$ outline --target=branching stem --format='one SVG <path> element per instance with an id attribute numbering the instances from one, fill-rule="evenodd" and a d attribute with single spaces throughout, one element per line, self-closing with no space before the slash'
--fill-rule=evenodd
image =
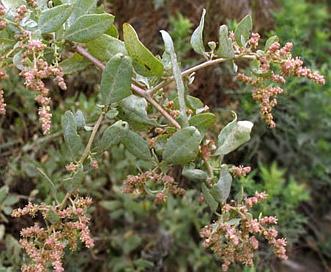
<path id="1" fill-rule="evenodd" d="M 149 91 L 147 91 L 139 87 L 134 84 L 131 84 L 131 88 L 132 90 L 135 94 L 144 98 L 154 107 L 173 125 L 177 128 L 180 129 L 181 127 L 177 121 L 165 110 L 157 103 L 152 96 Z M 76 48 L 77 52 L 89 60 L 103 71 L 105 69 L 105 65 L 86 51 L 84 48 L 78 45 Z"/>

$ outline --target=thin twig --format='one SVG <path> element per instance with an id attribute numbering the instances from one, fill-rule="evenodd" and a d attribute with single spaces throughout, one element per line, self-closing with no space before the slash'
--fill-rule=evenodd
<path id="1" fill-rule="evenodd" d="M 99 117 L 96 123 L 93 128 L 92 133 L 90 137 L 87 145 L 79 161 L 82 165 L 85 159 L 86 159 L 90 152 L 91 147 L 94 140 L 96 134 L 99 129 L 100 126 L 105 115 L 106 110 L 104 110 Z"/>
<path id="2" fill-rule="evenodd" d="M 209 60 L 193 67 L 186 70 L 181 73 L 183 77 L 192 74 L 192 73 L 207 67 L 221 63 L 228 61 L 230 60 L 228 59 L 223 58 L 219 58 L 217 59 Z M 169 84 L 175 80 L 174 76 L 172 76 L 167 78 L 156 86 L 147 91 L 152 95 L 156 93 L 156 92 Z M 255 54 L 251 55 L 236 54 L 233 60 L 238 59 L 255 59 L 256 55 Z"/>

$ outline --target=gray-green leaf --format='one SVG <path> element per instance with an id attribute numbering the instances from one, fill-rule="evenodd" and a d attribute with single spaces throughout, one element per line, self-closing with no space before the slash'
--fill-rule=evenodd
<path id="1" fill-rule="evenodd" d="M 220 176 L 218 182 L 214 185 L 213 185 L 211 189 L 211 193 L 216 201 L 223 203 L 226 201 L 230 193 L 232 181 L 232 177 L 230 173 L 229 172 L 227 165 L 222 165 L 221 167 Z"/>
<path id="2" fill-rule="evenodd" d="M 190 126 L 194 126 L 195 127 L 200 131 L 201 135 L 202 135 L 214 124 L 216 120 L 216 116 L 214 114 L 210 113 L 202 113 L 192 117 L 189 121 Z"/>
<path id="3" fill-rule="evenodd" d="M 109 148 L 109 147 L 113 145 L 117 145 L 121 140 L 128 130 L 128 123 L 121 120 L 115 123 L 106 129 L 104 132 L 99 145 L 101 149 L 101 150 L 105 150 Z"/>
<path id="4" fill-rule="evenodd" d="M 74 115 L 71 111 L 66 111 L 62 119 L 62 125 L 65 142 L 72 156 L 75 157 L 77 156 L 82 146 L 81 138 L 80 137 L 77 133 L 77 126 Z"/>
<path id="5" fill-rule="evenodd" d="M 84 173 L 83 168 L 82 166 L 77 169 L 77 170 L 73 175 L 72 177 L 69 177 L 63 180 L 63 185 L 67 192 L 70 193 L 74 192 L 80 185 L 84 177 Z"/>
<path id="6" fill-rule="evenodd" d="M 140 131 L 146 129 L 146 127 L 151 126 L 159 126 L 159 125 L 155 120 L 148 117 L 147 111 L 146 109 L 148 105 L 148 104 L 145 98 L 139 97 L 135 95 L 131 95 L 120 102 L 120 112 L 119 117 L 127 121 L 134 130 L 138 130 Z"/>
<path id="7" fill-rule="evenodd" d="M 166 51 L 170 56 L 172 67 L 173 73 L 175 80 L 177 88 L 179 105 L 180 107 L 180 117 L 183 119 L 184 127 L 188 127 L 188 122 L 186 112 L 185 92 L 185 88 L 180 68 L 177 62 L 177 58 L 175 52 L 173 42 L 171 36 L 165 31 L 161 30 L 162 37 L 164 41 L 165 45 L 165 49 Z"/>
<path id="8" fill-rule="evenodd" d="M 105 14 L 87 14 L 80 17 L 66 30 L 65 35 L 65 39 L 77 42 L 87 42 L 95 39 L 102 34 L 111 26 L 114 21 L 114 15 L 103 13 Z"/>
<path id="9" fill-rule="evenodd" d="M 216 212 L 218 206 L 218 202 L 216 201 L 212 195 L 204 182 L 201 183 L 202 191 L 203 195 L 205 200 L 207 204 L 210 208 L 213 213 Z"/>
<path id="10" fill-rule="evenodd" d="M 235 119 L 225 127 L 223 128 L 218 137 L 218 148 L 215 153 L 214 155 L 225 155 L 236 149 L 241 145 L 250 140 L 250 135 L 253 125 L 253 123 L 249 121 L 237 121 L 237 117 L 235 115 Z"/>
<path id="11" fill-rule="evenodd" d="M 5 185 L 1 187 L 0 190 L 0 203 L 2 203 L 5 199 L 7 196 L 9 191 L 9 187 L 6 185 Z"/>
<path id="12" fill-rule="evenodd" d="M 150 150 L 148 146 L 148 144 L 141 136 L 134 132 L 130 130 L 128 130 L 121 139 L 121 141 L 127 150 L 138 159 L 146 160 L 147 161 L 151 160 L 151 155 Z"/>
<path id="13" fill-rule="evenodd" d="M 75 113 L 75 118 L 76 124 L 78 129 L 83 129 L 86 125 L 85 118 L 83 112 L 81 110 L 77 110 Z"/>
<path id="14" fill-rule="evenodd" d="M 91 54 L 98 59 L 102 61 L 107 61 L 112 57 L 118 53 L 122 53 L 124 55 L 128 55 L 128 53 L 125 47 L 124 42 L 118 39 L 106 34 L 102 34 L 102 35 L 91 41 L 86 44 L 87 47 L 90 54 Z"/>
<path id="15" fill-rule="evenodd" d="M 185 165 L 182 171 L 182 175 L 187 178 L 194 181 L 203 181 L 207 180 L 208 176 L 206 172 L 202 170 L 198 169 L 191 168 L 186 165 Z"/>
<path id="16" fill-rule="evenodd" d="M 205 56 L 206 53 L 203 41 L 203 35 L 204 23 L 204 19 L 206 12 L 206 11 L 204 8 L 203 10 L 199 25 L 194 31 L 191 37 L 190 43 L 194 51 L 199 54 Z"/>
<path id="17" fill-rule="evenodd" d="M 73 24 L 79 17 L 85 14 L 90 13 L 88 12 L 94 8 L 96 8 L 98 0 L 79 0 L 77 1 L 73 1 L 73 10 L 71 15 L 68 21 L 69 26 Z"/>
<path id="18" fill-rule="evenodd" d="M 137 34 L 133 27 L 128 23 L 123 23 L 123 36 L 126 48 L 133 61 L 134 69 L 140 74 L 147 77 L 152 76 L 162 77 L 164 68 L 162 62 L 158 59 L 143 45 L 139 39 Z"/>
<path id="19" fill-rule="evenodd" d="M 230 59 L 235 57 L 235 55 L 233 47 L 233 42 L 231 38 L 229 38 L 228 33 L 228 27 L 225 25 L 221 25 L 219 31 L 219 47 L 217 52 L 219 56 L 225 58 Z"/>
<path id="20" fill-rule="evenodd" d="M 195 159 L 198 153 L 199 149 L 199 145 L 201 140 L 201 136 L 199 132 L 195 127 L 191 126 L 185 128 L 178 131 L 174 134 L 168 139 L 163 151 L 162 158 L 170 164 L 184 164 L 189 162 Z"/>
<path id="21" fill-rule="evenodd" d="M 60 218 L 59 216 L 54 210 L 50 209 L 48 212 L 47 217 L 46 217 L 49 222 L 53 225 L 55 225 L 58 221 L 59 223 Z"/>
<path id="22" fill-rule="evenodd" d="M 264 50 L 267 51 L 274 42 L 278 42 L 279 39 L 278 36 L 274 35 L 276 36 L 273 36 L 269 38 L 268 39 L 265 44 L 265 46 Z"/>
<path id="23" fill-rule="evenodd" d="M 73 9 L 73 8 L 72 4 L 63 4 L 47 10 L 41 12 L 38 22 L 39 27 L 41 31 L 41 33 L 46 34 L 44 33 L 56 32 L 66 21 L 69 17 Z"/>
<path id="24" fill-rule="evenodd" d="M 101 92 L 104 104 L 108 105 L 112 103 L 117 102 L 131 95 L 131 87 L 132 67 L 132 63 L 131 58 L 120 53 L 118 53 L 110 59 L 105 68 L 102 74 L 101 85 Z"/>
<path id="25" fill-rule="evenodd" d="M 246 15 L 238 24 L 236 28 L 234 33 L 235 39 L 238 45 L 244 47 L 249 38 L 250 34 L 250 32 L 252 29 L 252 20 L 251 15 Z"/>
<path id="26" fill-rule="evenodd" d="M 90 64 L 90 61 L 88 60 L 84 57 L 77 53 L 74 53 L 70 58 L 66 59 L 60 63 L 60 65 L 63 69 L 63 73 L 67 75 L 70 74 L 83 70 Z"/>

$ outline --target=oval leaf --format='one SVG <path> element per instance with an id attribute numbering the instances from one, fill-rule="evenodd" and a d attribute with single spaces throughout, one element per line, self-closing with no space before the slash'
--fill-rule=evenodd
<path id="1" fill-rule="evenodd" d="M 71 15 L 68 21 L 69 26 L 73 24 L 77 19 L 83 15 L 88 13 L 92 13 L 93 12 L 89 12 L 94 8 L 96 8 L 98 0 L 84 0 L 82 1 L 72 1 L 73 3 L 73 10 Z"/>
<path id="2" fill-rule="evenodd" d="M 128 23 L 123 23 L 123 36 L 126 49 L 133 61 L 134 67 L 137 72 L 142 75 L 147 77 L 155 75 L 153 76 L 161 77 L 163 74 L 163 70 L 164 70 L 162 62 L 153 55 L 140 41 L 136 32 L 132 26 Z"/>
<path id="3" fill-rule="evenodd" d="M 131 95 L 120 102 L 120 112 L 119 117 L 127 121 L 134 130 L 143 130 L 147 128 L 145 127 L 152 126 L 159 126 L 159 125 L 155 120 L 148 117 L 147 111 L 146 109 L 148 105 L 148 104 L 145 98 L 139 97 L 135 95 Z"/>
<path id="4" fill-rule="evenodd" d="M 67 75 L 70 74 L 83 70 L 90 64 L 90 61 L 88 60 L 84 57 L 77 53 L 74 53 L 70 58 L 66 59 L 60 63 L 60 65 L 63 69 L 63 73 Z"/>
<path id="5" fill-rule="evenodd" d="M 102 150 L 104 150 L 108 149 L 111 145 L 116 145 L 121 141 L 122 137 L 126 134 L 128 130 L 128 126 L 127 122 L 124 122 L 121 120 L 115 123 L 106 129 L 103 134 L 101 141 L 99 145 Z"/>
<path id="6" fill-rule="evenodd" d="M 75 121 L 78 129 L 83 129 L 86 125 L 85 117 L 82 111 L 81 110 L 77 110 L 75 113 L 74 118 L 75 116 Z"/>
<path id="7" fill-rule="evenodd" d="M 136 133 L 130 130 L 128 130 L 126 134 L 122 137 L 121 141 L 127 150 L 138 159 L 147 160 L 151 160 L 151 154 L 149 149 L 148 144 L 143 138 Z"/>
<path id="8" fill-rule="evenodd" d="M 199 54 L 205 56 L 206 53 L 203 41 L 203 35 L 204 23 L 204 19 L 206 12 L 206 11 L 204 8 L 203 10 L 199 25 L 194 31 L 191 37 L 190 43 L 194 51 Z"/>
<path id="9" fill-rule="evenodd" d="M 42 34 L 53 32 L 56 32 L 66 21 L 69 17 L 74 7 L 70 4 L 63 4 L 50 9 L 44 10 L 46 11 L 41 12 L 38 22 L 38 24 Z"/>
<path id="10" fill-rule="evenodd" d="M 244 47 L 245 47 L 247 41 L 248 41 L 250 34 L 251 29 L 252 31 L 252 20 L 251 15 L 248 14 L 239 22 L 236 28 L 234 33 L 235 39 L 238 45 Z"/>
<path id="11" fill-rule="evenodd" d="M 1 187 L 0 190 L 0 204 L 2 204 L 2 203 L 5 199 L 7 196 L 9 191 L 9 187 L 6 185 L 5 185 Z"/>
<path id="12" fill-rule="evenodd" d="M 46 217 L 49 222 L 53 225 L 54 225 L 59 222 L 60 218 L 59 216 L 54 210 L 50 209 L 47 214 L 47 217 Z"/>
<path id="13" fill-rule="evenodd" d="M 217 52 L 219 56 L 225 58 L 230 59 L 235 57 L 235 55 L 233 47 L 233 42 L 231 38 L 229 38 L 228 31 L 228 27 L 225 25 L 221 25 L 219 31 L 219 47 Z"/>
<path id="14" fill-rule="evenodd" d="M 189 162 L 195 159 L 198 153 L 201 136 L 198 130 L 195 127 L 192 126 L 185 128 L 178 131 L 174 134 L 168 139 L 163 152 L 162 156 L 164 160 L 171 164 L 184 164 Z"/>
<path id="15" fill-rule="evenodd" d="M 107 61 L 112 57 L 118 53 L 122 53 L 124 55 L 128 55 L 128 53 L 123 42 L 118 39 L 108 35 L 104 34 L 102 34 L 102 35 L 86 44 L 90 54 L 91 54 L 98 59 L 102 61 Z"/>
<path id="16" fill-rule="evenodd" d="M 80 136 L 77 133 L 77 126 L 74 115 L 71 111 L 66 111 L 62 119 L 62 125 L 64 137 L 65 142 L 72 156 L 75 157 L 77 156 L 81 148 L 82 144 Z"/>
<path id="17" fill-rule="evenodd" d="M 174 48 L 173 42 L 171 37 L 167 32 L 162 30 L 161 32 L 165 45 L 165 49 L 166 51 L 170 56 L 172 67 L 173 72 L 173 76 L 174 76 L 177 88 L 179 105 L 180 111 L 180 117 L 183 121 L 184 125 L 184 127 L 188 127 L 188 122 L 186 112 L 185 92 L 185 88 L 180 68 L 177 62 L 177 58 L 175 53 Z"/>
<path id="18" fill-rule="evenodd" d="M 205 182 L 201 183 L 202 191 L 204 198 L 207 204 L 210 208 L 213 213 L 216 212 L 218 205 L 218 203 L 214 198 L 210 192 L 210 191 L 207 187 L 205 183 L 203 183 Z"/>
<path id="19" fill-rule="evenodd" d="M 202 113 L 192 117 L 189 121 L 189 123 L 190 125 L 195 127 L 199 130 L 202 135 L 214 124 L 216 120 L 216 116 L 214 114 L 210 113 Z"/>
<path id="20" fill-rule="evenodd" d="M 222 165 L 221 167 L 220 176 L 218 182 L 212 187 L 211 192 L 211 193 L 216 201 L 223 203 L 226 201 L 230 193 L 232 181 L 232 177 L 230 173 L 229 172 L 228 168 L 226 165 Z"/>
<path id="21" fill-rule="evenodd" d="M 102 74 L 101 85 L 101 92 L 104 104 L 108 105 L 112 103 L 117 102 L 131 95 L 131 87 L 132 67 L 132 63 L 131 58 L 120 53 L 118 53 L 110 59 L 105 68 Z"/>
<path id="22" fill-rule="evenodd" d="M 96 38 L 105 32 L 112 24 L 114 20 L 114 15 L 103 13 L 105 14 L 87 14 L 82 16 L 78 18 L 76 22 L 71 25 L 65 32 L 65 39 L 77 42 L 87 42 Z"/>
<path id="23" fill-rule="evenodd" d="M 214 155 L 225 155 L 236 149 L 241 145 L 250 140 L 250 135 L 253 125 L 253 123 L 249 121 L 241 121 L 237 122 L 236 117 L 235 120 L 228 124 L 220 133 L 218 139 L 218 148 L 215 153 Z"/>
<path id="24" fill-rule="evenodd" d="M 279 40 L 278 36 L 274 35 L 276 36 L 273 36 L 269 38 L 268 39 L 265 44 L 265 46 L 264 50 L 267 51 L 273 43 L 278 42 Z"/>
<path id="25" fill-rule="evenodd" d="M 182 175 L 187 178 L 194 181 L 203 181 L 207 180 L 208 176 L 206 172 L 202 170 L 198 169 L 191 169 L 185 165 L 182 171 Z"/>
<path id="26" fill-rule="evenodd" d="M 84 173 L 82 165 L 74 174 L 73 176 L 68 178 L 64 179 L 63 184 L 64 187 L 68 193 L 71 193 L 75 191 L 79 186 L 84 177 Z"/>

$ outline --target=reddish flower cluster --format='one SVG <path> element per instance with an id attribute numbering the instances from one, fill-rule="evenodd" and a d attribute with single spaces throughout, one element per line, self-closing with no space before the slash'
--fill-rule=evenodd
<path id="1" fill-rule="evenodd" d="M 12 217 L 20 217 L 28 214 L 33 217 L 40 211 L 47 223 L 45 229 L 36 224 L 34 226 L 22 229 L 21 234 L 22 238 L 19 242 L 31 260 L 31 263 L 22 266 L 22 271 L 28 272 L 37 271 L 43 272 L 48 271 L 49 264 L 53 267 L 53 271 L 58 272 L 64 271 L 62 263 L 62 259 L 64 255 L 64 249 L 68 244 L 71 250 L 77 250 L 77 234 L 79 234 L 81 241 L 89 248 L 94 246 L 94 242 L 91 237 L 88 225 L 90 219 L 85 215 L 87 207 L 92 204 L 91 198 L 83 198 L 79 197 L 71 201 L 72 205 L 64 209 L 57 207 L 44 204 L 37 205 L 29 203 L 26 207 L 17 209 L 12 212 Z M 52 221 L 49 217 L 53 217 Z"/>
<path id="2" fill-rule="evenodd" d="M 283 92 L 283 89 L 279 87 L 269 87 L 271 88 L 267 88 L 261 89 L 262 88 L 255 89 L 252 96 L 253 96 L 254 100 L 258 101 L 260 105 L 260 111 L 265 121 L 269 126 L 269 127 L 274 128 L 276 125 L 274 121 L 273 120 L 273 115 L 271 114 L 272 108 L 276 106 L 277 105 L 277 101 L 276 97 Z"/>
<path id="3" fill-rule="evenodd" d="M 37 8 L 38 4 L 37 5 L 37 1 L 33 0 L 26 0 L 28 6 L 31 6 L 33 8 Z"/>
<path id="4" fill-rule="evenodd" d="M 6 28 L 7 24 L 5 20 L 0 19 L 0 30 L 2 30 Z M 6 13 L 5 7 L 4 6 L 0 4 L 0 16 L 3 17 Z"/>
<path id="5" fill-rule="evenodd" d="M 182 195 L 186 192 L 183 188 L 179 188 L 175 182 L 173 177 L 165 175 L 156 174 L 152 172 L 148 171 L 138 175 L 134 176 L 132 175 L 128 176 L 124 182 L 125 186 L 122 193 L 136 193 L 146 195 L 150 195 L 155 197 L 155 204 L 160 204 L 166 202 L 169 194 L 176 195 Z"/>
<path id="6" fill-rule="evenodd" d="M 51 119 L 52 115 L 50 112 L 50 105 L 51 100 L 48 96 L 49 90 L 44 84 L 43 79 L 50 77 L 54 75 L 58 84 L 61 89 L 66 90 L 66 85 L 63 78 L 64 75 L 61 68 L 51 65 L 50 65 L 40 57 L 43 53 L 45 46 L 41 41 L 34 40 L 30 40 L 27 45 L 22 44 L 22 49 L 26 47 L 26 51 L 23 54 L 22 64 L 26 66 L 29 62 L 29 58 L 32 57 L 34 61 L 34 67 L 21 71 L 20 75 L 22 75 L 25 79 L 25 86 L 30 90 L 38 91 L 40 93 L 34 98 L 41 106 L 38 111 L 43 132 L 46 133 L 50 131 L 51 125 Z"/>
<path id="7" fill-rule="evenodd" d="M 251 37 L 248 42 L 251 47 L 256 48 L 258 47 L 258 43 L 260 36 L 258 33 L 252 33 Z"/>
<path id="8" fill-rule="evenodd" d="M 203 246 L 207 248 L 208 247 L 222 259 L 222 270 L 226 272 L 232 263 L 239 262 L 245 265 L 253 266 L 254 251 L 259 248 L 259 243 L 256 236 L 263 236 L 273 248 L 276 256 L 283 260 L 287 259 L 286 252 L 286 240 L 282 238 L 277 239 L 278 233 L 274 226 L 270 226 L 277 223 L 277 218 L 271 216 L 257 219 L 253 219 L 251 214 L 247 209 L 251 207 L 267 197 L 266 193 L 256 193 L 254 197 L 247 198 L 243 203 L 238 203 L 233 206 L 226 204 L 223 207 L 223 213 L 215 223 L 203 227 L 200 231 L 200 236 L 205 239 Z"/>
<path id="9" fill-rule="evenodd" d="M 16 13 L 14 17 L 14 19 L 17 23 L 18 22 L 22 21 L 25 16 L 27 12 L 27 9 L 25 5 L 22 5 L 16 9 Z"/>
<path id="10" fill-rule="evenodd" d="M 291 51 L 293 47 L 293 43 L 286 43 L 282 49 L 278 42 L 273 42 L 263 55 L 259 54 L 255 54 L 258 63 L 258 67 L 251 77 L 243 74 L 239 73 L 237 79 L 243 82 L 245 82 L 257 88 L 253 93 L 253 98 L 259 103 L 261 108 L 260 111 L 267 124 L 271 127 L 275 127 L 275 122 L 273 121 L 273 117 L 271 113 L 272 109 L 277 103 L 277 96 L 284 91 L 279 86 L 274 87 L 270 82 L 278 84 L 282 84 L 286 82 L 285 77 L 293 76 L 296 77 L 305 77 L 319 84 L 325 84 L 325 79 L 317 72 L 313 72 L 309 69 L 303 66 L 303 61 L 298 58 L 292 58 Z M 256 48 L 258 43 L 259 38 L 258 34 L 253 33 L 248 43 L 250 44 L 252 48 Z M 272 64 L 279 66 L 281 75 L 276 74 L 271 70 Z"/>
<path id="11" fill-rule="evenodd" d="M 231 173 L 235 176 L 245 176 L 251 172 L 251 167 L 247 166 L 245 167 L 241 165 L 239 167 L 235 166 L 232 166 L 230 170 Z"/>
<path id="12" fill-rule="evenodd" d="M 25 29 L 17 25 L 18 33 L 13 37 L 21 43 L 17 48 L 21 49 L 22 55 L 22 65 L 26 68 L 19 73 L 25 78 L 25 84 L 27 89 L 37 91 L 39 92 L 35 99 L 41 106 L 38 110 L 38 113 L 42 127 L 43 134 L 46 134 L 51 129 L 51 119 L 52 115 L 50 112 L 50 104 L 51 100 L 48 96 L 49 91 L 45 86 L 43 79 L 54 76 L 60 88 L 64 90 L 67 88 L 63 78 L 64 75 L 60 67 L 53 65 L 49 65 L 44 59 L 44 52 L 46 45 L 41 41 L 32 39 L 31 32 L 23 30 Z M 37 2 L 33 0 L 27 1 L 27 6 L 22 5 L 17 8 L 14 17 L 15 24 L 21 22 L 28 12 L 28 7 L 37 8 Z M 0 29 L 5 29 L 7 25 L 7 20 L 3 17 L 6 13 L 6 8 L 2 5 L 0 5 Z M 5 104 L 3 100 L 3 91 L 0 94 L 0 114 L 5 114 Z"/>
<path id="13" fill-rule="evenodd" d="M 2 89 L 2 87 L 0 84 L 0 115 L 5 115 L 6 113 L 6 106 L 4 98 L 4 93 Z"/>

